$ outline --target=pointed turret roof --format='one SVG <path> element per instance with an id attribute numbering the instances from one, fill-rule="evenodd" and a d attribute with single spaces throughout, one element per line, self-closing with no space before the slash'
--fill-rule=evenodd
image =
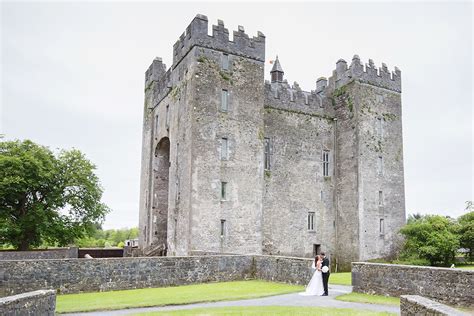
<path id="1" fill-rule="evenodd" d="M 278 56 L 277 54 L 276 59 L 273 64 L 273 66 L 271 72 L 271 73 L 274 72 L 280 72 L 284 73 L 284 72 L 280 64 L 278 57 Z"/>

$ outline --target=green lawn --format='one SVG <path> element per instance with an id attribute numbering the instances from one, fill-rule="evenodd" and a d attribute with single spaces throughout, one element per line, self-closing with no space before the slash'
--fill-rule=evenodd
<path id="1" fill-rule="evenodd" d="M 461 266 L 456 266 L 456 268 L 470 270 L 474 270 L 474 265 L 465 265 Z"/>
<path id="2" fill-rule="evenodd" d="M 393 297 L 378 295 L 374 295 L 358 293 L 352 292 L 353 293 L 344 294 L 336 297 L 336 300 L 351 302 L 364 303 L 376 304 L 393 305 L 400 305 L 400 301 L 399 297 Z"/>
<path id="3" fill-rule="evenodd" d="M 339 273 L 331 273 L 329 279 L 329 284 L 347 285 L 351 285 L 351 272 L 341 272 Z"/>
<path id="4" fill-rule="evenodd" d="M 276 283 L 256 280 L 250 281 L 243 281 L 212 283 L 160 288 L 155 288 L 89 293 L 57 295 L 57 300 L 56 313 L 102 310 L 107 310 L 122 309 L 135 307 L 159 306 L 230 300 L 247 299 L 303 291 L 305 287 L 280 283 Z"/>
<path id="5" fill-rule="evenodd" d="M 360 310 L 341 308 L 304 307 L 270 306 L 261 306 L 257 307 L 251 306 L 245 307 L 235 307 L 191 309 L 176 311 L 156 312 L 137 314 L 146 316 L 155 315 L 171 315 L 175 316 L 186 315 L 204 315 L 208 316 L 219 315 L 240 315 L 253 316 L 262 315 L 267 316 L 274 315 L 278 316 L 289 315 L 301 315 L 306 316 L 313 315 L 336 316 L 354 316 L 397 315 L 397 314 L 385 312 L 377 312 L 366 310 Z"/>

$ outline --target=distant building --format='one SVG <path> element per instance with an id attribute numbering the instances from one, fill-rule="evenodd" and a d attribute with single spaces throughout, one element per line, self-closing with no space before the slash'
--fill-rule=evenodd
<path id="1" fill-rule="evenodd" d="M 274 62 L 270 82 L 264 80 L 265 36 L 261 33 L 251 39 L 241 26 L 234 32 L 232 42 L 222 20 L 212 27 L 212 35 L 208 35 L 208 18 L 198 14 L 173 46 L 173 65 L 167 70 L 160 58 L 156 58 L 146 72 L 140 204 L 140 246 L 146 255 L 180 255 L 226 253 L 249 254 L 276 254 L 294 256 L 312 256 L 324 249 L 343 270 L 353 261 L 382 257 L 390 254 L 396 244 L 399 229 L 405 222 L 401 95 L 401 71 L 390 72 L 385 64 L 378 69 L 371 60 L 364 66 L 356 54 L 349 65 L 341 58 L 329 79 L 319 78 L 313 91 L 302 91 L 297 83 L 288 84 L 278 57 Z"/>
<path id="2" fill-rule="evenodd" d="M 138 247 L 139 245 L 139 239 L 137 238 L 135 239 L 125 240 L 125 241 L 124 245 L 128 247 Z"/>

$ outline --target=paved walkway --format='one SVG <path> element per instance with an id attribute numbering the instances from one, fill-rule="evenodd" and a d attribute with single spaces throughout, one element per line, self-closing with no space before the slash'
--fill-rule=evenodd
<path id="1" fill-rule="evenodd" d="M 310 296 L 302 296 L 296 293 L 273 296 L 261 298 L 233 301 L 225 301 L 209 303 L 202 303 L 182 305 L 159 307 L 135 308 L 122 310 L 67 314 L 69 316 L 97 316 L 128 315 L 147 312 L 158 311 L 183 310 L 187 309 L 200 308 L 222 307 L 231 306 L 291 306 L 314 307 L 343 308 L 363 309 L 384 312 L 400 313 L 398 306 L 357 303 L 346 302 L 335 300 L 335 297 L 339 295 L 352 292 L 352 286 L 330 285 L 328 297 Z"/>

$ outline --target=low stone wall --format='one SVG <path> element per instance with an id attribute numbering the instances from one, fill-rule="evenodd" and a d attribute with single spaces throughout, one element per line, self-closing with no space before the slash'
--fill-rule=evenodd
<path id="1" fill-rule="evenodd" d="M 191 257 L 149 257 L 127 258 L 79 259 L 4 261 L 0 261 L 0 296 L 11 295 L 33 290 L 44 289 L 54 289 L 62 293 L 71 293 L 168 286 L 196 283 L 239 280 L 255 277 L 255 266 L 251 256 L 213 256 Z"/>
<path id="2" fill-rule="evenodd" d="M 16 260 L 39 259 L 55 259 L 74 258 L 78 258 L 78 247 L 70 247 L 68 248 L 42 249 L 27 251 L 0 250 L 0 260 Z"/>
<path id="3" fill-rule="evenodd" d="M 386 264 L 366 263 L 361 263 L 352 263 L 352 283 L 354 292 L 394 296 L 409 295 L 418 295 L 430 298 L 449 305 L 454 305 L 470 307 L 474 306 L 474 271 L 448 268 L 425 267 L 415 266 Z"/>
<path id="4" fill-rule="evenodd" d="M 85 255 L 88 254 L 94 258 L 109 258 L 120 257 L 124 257 L 124 249 L 122 248 L 79 248 L 78 252 L 78 256 L 75 258 L 84 258 Z"/>
<path id="5" fill-rule="evenodd" d="M 423 297 L 416 295 L 402 295 L 400 298 L 400 308 L 401 316 L 426 315 L 434 315 L 459 316 L 468 315 L 455 309 L 445 305 Z"/>
<path id="6" fill-rule="evenodd" d="M 255 278 L 270 281 L 283 282 L 293 284 L 307 284 L 311 278 L 314 271 L 311 267 L 314 259 L 276 256 L 253 256 L 255 267 Z"/>
<path id="7" fill-rule="evenodd" d="M 20 316 L 41 315 L 47 316 L 55 314 L 56 295 L 54 290 L 40 290 L 36 291 L 24 293 L 17 295 L 0 298 L 0 315 L 7 316 Z"/>

